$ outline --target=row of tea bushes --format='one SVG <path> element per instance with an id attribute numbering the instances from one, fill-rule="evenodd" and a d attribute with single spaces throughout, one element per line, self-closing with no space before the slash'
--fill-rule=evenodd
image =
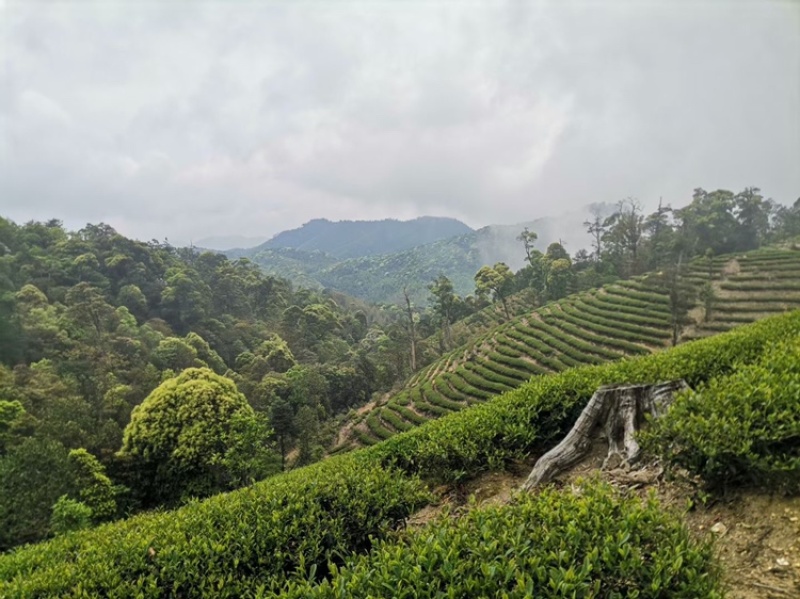
<path id="1" fill-rule="evenodd" d="M 456 520 L 446 515 L 401 539 L 384 541 L 367 555 L 350 558 L 345 567 L 333 569 L 331 577 L 320 584 L 304 581 L 292 582 L 283 594 L 263 593 L 264 599 L 326 599 L 383 597 L 399 599 L 426 599 L 480 597 L 528 598 L 613 597 L 712 599 L 723 597 L 710 544 L 694 541 L 676 516 L 664 511 L 654 499 L 644 503 L 637 498 L 621 496 L 604 485 L 588 484 L 575 493 L 547 490 L 536 496 L 519 496 L 513 505 L 474 509 Z"/>
<path id="2" fill-rule="evenodd" d="M 732 372 L 739 364 L 755 362 L 765 349 L 778 341 L 800 334 L 800 310 L 737 328 L 724 334 L 685 344 L 669 350 L 601 365 L 570 369 L 556 374 L 534 378 L 528 383 L 491 401 L 409 431 L 359 453 L 364 459 L 378 459 L 384 464 L 439 481 L 453 482 L 468 478 L 486 470 L 503 468 L 508 462 L 541 452 L 566 433 L 595 390 L 603 384 L 644 383 L 683 378 L 693 387 L 711 379 Z"/>
<path id="3" fill-rule="evenodd" d="M 341 563 L 344 555 L 365 551 L 428 501 L 428 492 L 418 480 L 363 462 L 357 462 L 347 455 L 263 481 L 251 487 L 213 497 L 173 511 L 144 514 L 89 530 L 56 538 L 46 543 L 24 547 L 0 558 L 0 597 L 240 597 L 251 595 L 257 589 L 279 588 L 290 577 L 324 576 L 330 564 Z"/>

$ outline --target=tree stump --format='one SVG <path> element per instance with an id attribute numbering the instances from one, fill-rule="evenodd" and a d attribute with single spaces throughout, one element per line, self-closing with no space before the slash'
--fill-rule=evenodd
<path id="1" fill-rule="evenodd" d="M 645 422 L 647 414 L 657 417 L 663 414 L 672 402 L 675 392 L 690 388 L 683 379 L 673 381 L 641 385 L 611 385 L 600 387 L 594 394 L 571 430 L 559 444 L 538 460 L 522 488 L 528 490 L 551 481 L 557 474 L 579 462 L 592 447 L 593 439 L 603 435 L 608 441 L 608 453 L 603 463 L 603 469 L 611 469 L 634 464 L 640 456 L 640 448 L 635 436 Z"/>

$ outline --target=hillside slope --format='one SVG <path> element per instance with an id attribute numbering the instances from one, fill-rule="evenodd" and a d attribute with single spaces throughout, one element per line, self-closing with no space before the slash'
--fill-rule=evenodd
<path id="1" fill-rule="evenodd" d="M 346 450 L 356 445 L 370 445 L 428 421 L 485 401 L 498 394 L 518 387 L 533 376 L 558 372 L 571 367 L 606 362 L 632 355 L 649 353 L 670 345 L 673 331 L 668 288 L 662 276 L 653 275 L 605 286 L 601 289 L 577 294 L 527 313 L 488 331 L 436 361 L 412 377 L 401 391 L 386 399 L 348 425 L 333 452 Z M 728 330 L 737 325 L 800 307 L 800 250 L 770 248 L 736 256 L 722 256 L 711 261 L 699 260 L 690 264 L 685 277 L 685 295 L 693 299 L 704 284 L 711 282 L 714 293 L 708 320 L 704 316 L 704 308 L 694 298 L 680 340 L 688 340 Z"/>
<path id="2" fill-rule="evenodd" d="M 800 480 L 796 461 L 800 415 L 793 391 L 800 378 L 800 311 L 681 347 L 603 366 L 577 368 L 535 380 L 488 403 L 434 422 L 376 446 L 277 476 L 248 488 L 191 503 L 177 510 L 152 513 L 55 538 L 0 557 L 0 595 L 5 597 L 180 596 L 213 597 L 442 597 L 451 588 L 458 597 L 496 595 L 499 589 L 508 597 L 614 596 L 722 598 L 719 570 L 709 539 L 692 538 L 679 511 L 650 498 L 642 502 L 634 492 L 591 483 L 549 489 L 486 508 L 446 511 L 421 528 L 410 527 L 390 534 L 420 508 L 437 500 L 420 482 L 459 484 L 545 450 L 566 432 L 598 386 L 611 383 L 635 383 L 682 378 L 696 391 L 676 400 L 678 408 L 665 415 L 668 435 L 656 431 L 656 440 L 670 445 L 672 426 L 690 433 L 683 446 L 690 455 L 710 450 L 723 459 L 708 462 L 720 472 L 745 463 L 738 475 L 768 481 L 769 491 Z M 759 442 L 730 454 L 719 454 L 720 443 L 746 438 Z M 783 567 L 780 596 L 798 588 L 787 565 Z M 710 483 L 715 475 L 698 462 L 689 472 Z M 703 430 L 725 423 L 727 436 L 709 439 Z M 775 560 L 774 555 L 755 547 L 756 555 Z M 783 426 L 767 428 L 762 422 L 778 419 Z M 766 392 L 776 401 L 762 401 Z"/>

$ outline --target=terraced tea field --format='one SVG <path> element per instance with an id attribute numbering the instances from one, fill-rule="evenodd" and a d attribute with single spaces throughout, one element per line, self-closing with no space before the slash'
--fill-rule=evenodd
<path id="1" fill-rule="evenodd" d="M 657 275 L 610 284 L 600 289 L 581 293 L 539 308 L 494 327 L 415 374 L 402 391 L 380 404 L 353 428 L 349 439 L 335 448 L 335 452 L 347 450 L 357 445 L 371 445 L 432 419 L 458 411 L 521 385 L 532 377 L 586 364 L 598 364 L 628 356 L 652 352 L 670 345 L 672 334 L 669 292 Z M 689 264 L 684 281 L 690 296 L 696 296 L 702 286 L 710 281 L 715 292 L 708 320 L 698 299 L 689 313 L 691 321 L 683 330 L 681 341 L 706 336 L 771 315 L 800 307 L 800 251 L 772 248 L 738 256 L 722 256 L 711 261 L 699 260 Z"/>

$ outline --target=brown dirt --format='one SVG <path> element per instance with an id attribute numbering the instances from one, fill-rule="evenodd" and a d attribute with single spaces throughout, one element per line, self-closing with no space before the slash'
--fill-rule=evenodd
<path id="1" fill-rule="evenodd" d="M 734 258 L 727 262 L 724 266 L 722 270 L 723 275 L 727 276 L 738 275 L 741 271 L 741 267 L 739 262 Z"/>

